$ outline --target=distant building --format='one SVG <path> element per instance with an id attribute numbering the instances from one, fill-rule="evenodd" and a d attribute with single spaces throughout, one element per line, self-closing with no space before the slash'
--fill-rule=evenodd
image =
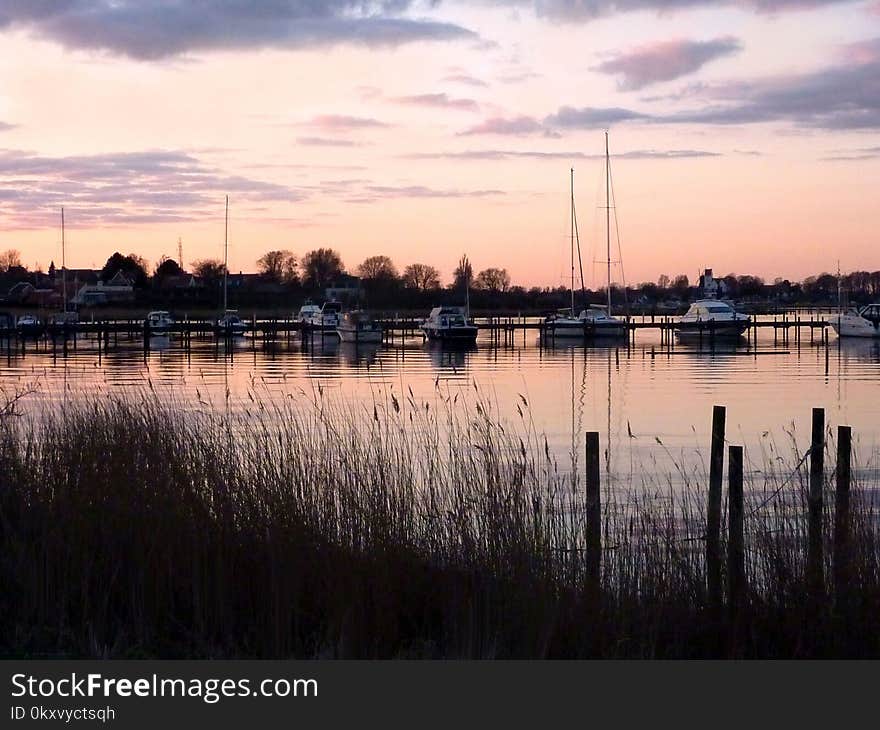
<path id="1" fill-rule="evenodd" d="M 362 299 L 363 293 L 361 278 L 347 274 L 340 274 L 325 290 L 325 299 L 351 303 L 358 302 Z"/>
<path id="2" fill-rule="evenodd" d="M 120 269 L 106 284 L 100 280 L 96 284 L 86 284 L 80 287 L 71 301 L 75 306 L 90 306 L 114 303 L 126 303 L 134 300 L 134 289 L 132 283 Z"/>
<path id="3" fill-rule="evenodd" d="M 703 274 L 699 278 L 699 287 L 702 297 L 718 299 L 725 297 L 728 292 L 727 284 L 722 280 L 714 279 L 712 269 L 705 269 Z"/>

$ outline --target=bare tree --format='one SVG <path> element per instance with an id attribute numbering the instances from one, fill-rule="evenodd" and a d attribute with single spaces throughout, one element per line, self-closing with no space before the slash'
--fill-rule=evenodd
<path id="1" fill-rule="evenodd" d="M 502 269 L 491 267 L 480 272 L 477 276 L 475 282 L 475 288 L 493 292 L 505 292 L 510 288 L 511 280 L 509 275 L 506 269 Z"/>
<path id="2" fill-rule="evenodd" d="M 415 263 L 407 266 L 404 271 L 403 276 L 404 285 L 409 288 L 424 291 L 435 290 L 440 288 L 440 278 L 438 270 L 434 267 L 426 264 Z"/>
<path id="3" fill-rule="evenodd" d="M 384 255 L 376 255 L 367 258 L 360 264 L 357 270 L 358 274 L 362 279 L 370 281 L 385 281 L 389 282 L 398 279 L 399 275 L 396 267 L 390 258 Z"/>
<path id="4" fill-rule="evenodd" d="M 0 272 L 6 272 L 13 268 L 22 267 L 22 262 L 20 252 L 14 249 L 8 249 L 0 254 Z"/>
<path id="5" fill-rule="evenodd" d="M 268 252 L 261 257 L 257 262 L 260 274 L 267 278 L 277 282 L 293 282 L 298 279 L 297 262 L 295 255 L 288 250 L 274 250 Z"/>

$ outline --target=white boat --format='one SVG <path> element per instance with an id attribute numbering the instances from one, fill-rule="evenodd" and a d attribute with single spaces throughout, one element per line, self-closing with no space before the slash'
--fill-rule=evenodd
<path id="1" fill-rule="evenodd" d="M 40 328 L 41 324 L 39 319 L 36 315 L 30 314 L 25 314 L 18 317 L 16 325 L 19 330 L 25 332 L 32 332 Z"/>
<path id="2" fill-rule="evenodd" d="M 145 324 L 148 328 L 150 332 L 157 333 L 166 333 L 174 325 L 174 320 L 170 313 L 166 311 L 153 311 L 148 314 L 145 320 Z"/>
<path id="3" fill-rule="evenodd" d="M 577 260 L 580 265 L 581 259 L 573 187 L 573 168 L 571 172 L 570 224 L 571 234 L 571 308 L 545 318 L 544 332 L 552 338 L 568 338 L 591 339 L 605 337 L 622 337 L 627 335 L 627 322 L 611 316 L 611 280 L 610 193 L 610 158 L 608 142 L 608 132 L 605 136 L 606 228 L 606 255 L 607 279 L 606 283 L 607 301 L 605 307 L 595 306 L 588 307 L 576 315 L 575 296 L 575 251 L 577 251 Z M 583 273 L 581 266 L 581 289 L 585 296 Z"/>
<path id="4" fill-rule="evenodd" d="M 342 303 L 335 301 L 327 301 L 321 308 L 316 308 L 315 305 L 305 305 L 311 308 L 304 315 L 302 321 L 306 329 L 316 332 L 325 333 L 335 333 L 341 320 L 342 312 Z"/>
<path id="5" fill-rule="evenodd" d="M 676 335 L 680 338 L 688 338 L 739 337 L 747 330 L 751 321 L 749 316 L 737 312 L 728 302 L 712 299 L 701 299 L 691 304 L 687 312 L 674 325 Z"/>
<path id="6" fill-rule="evenodd" d="M 227 337 L 243 336 L 247 330 L 247 326 L 243 320 L 238 315 L 236 310 L 227 310 L 222 317 L 218 318 L 216 325 L 218 333 Z"/>
<path id="7" fill-rule="evenodd" d="M 295 318 L 298 321 L 304 324 L 310 324 L 314 318 L 319 316 L 321 311 L 321 307 L 311 302 L 307 302 L 301 306 Z"/>
<path id="8" fill-rule="evenodd" d="M 829 320 L 829 324 L 840 337 L 880 338 L 880 303 L 873 303 L 857 309 L 853 308 L 845 312 L 839 313 Z"/>
<path id="9" fill-rule="evenodd" d="M 465 308 L 456 306 L 433 307 L 426 320 L 421 325 L 421 330 L 428 339 L 433 341 L 456 342 L 471 344 L 477 340 L 478 327 L 468 320 Z"/>
<path id="10" fill-rule="evenodd" d="M 359 343 L 376 343 L 382 341 L 383 331 L 381 326 L 370 318 L 365 312 L 357 310 L 344 314 L 336 329 L 341 341 Z"/>

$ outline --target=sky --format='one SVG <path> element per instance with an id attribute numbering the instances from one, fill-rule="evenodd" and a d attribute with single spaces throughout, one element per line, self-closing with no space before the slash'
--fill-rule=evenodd
<path id="1" fill-rule="evenodd" d="M 67 267 L 100 267 L 113 251 L 139 253 L 153 265 L 164 256 L 176 258 L 180 238 L 185 262 L 223 256 L 225 195 L 229 196 L 229 268 L 251 272 L 265 251 L 286 248 L 299 255 L 322 245 L 337 249 L 351 271 L 368 255 L 387 254 L 401 267 L 416 262 L 435 265 L 447 281 L 462 253 L 479 269 L 506 267 L 516 285 L 556 286 L 570 278 L 570 171 L 573 167 L 578 227 L 588 287 L 605 284 L 604 133 L 609 132 L 615 210 L 613 279 L 631 284 L 703 269 L 797 279 L 824 271 L 880 268 L 880 0 L 512 0 L 508 2 L 438 0 L 264 0 L 0 0 L 0 249 L 17 248 L 28 266 L 61 262 L 60 208 L 65 207 Z"/>

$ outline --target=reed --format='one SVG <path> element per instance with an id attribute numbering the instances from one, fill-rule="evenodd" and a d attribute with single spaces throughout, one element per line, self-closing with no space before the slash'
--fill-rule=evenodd
<path id="1" fill-rule="evenodd" d="M 589 534 L 583 483 L 557 464 L 529 417 L 528 401 L 522 397 L 519 423 L 501 423 L 493 404 L 475 388 L 466 405 L 439 391 L 433 401 L 418 401 L 409 393 L 383 392 L 370 407 L 347 406 L 319 392 L 281 401 L 251 391 L 246 409 L 227 409 L 227 401 L 196 409 L 148 390 L 123 397 L 91 397 L 26 418 L 9 409 L 0 419 L 0 652 L 8 656 L 136 657 L 573 658 L 577 657 L 880 656 L 880 542 L 872 494 L 877 478 L 854 467 L 849 491 L 846 620 L 828 585 L 816 611 L 805 602 L 816 573 L 808 573 L 809 470 L 796 460 L 780 471 L 775 452 L 759 470 L 747 461 L 743 517 L 743 576 L 739 578 L 734 648 L 707 595 L 705 473 L 680 464 L 684 487 L 644 479 L 602 490 L 603 545 L 598 599 L 586 550 Z M 832 579 L 834 500 L 826 497 L 822 528 L 824 575 Z"/>

